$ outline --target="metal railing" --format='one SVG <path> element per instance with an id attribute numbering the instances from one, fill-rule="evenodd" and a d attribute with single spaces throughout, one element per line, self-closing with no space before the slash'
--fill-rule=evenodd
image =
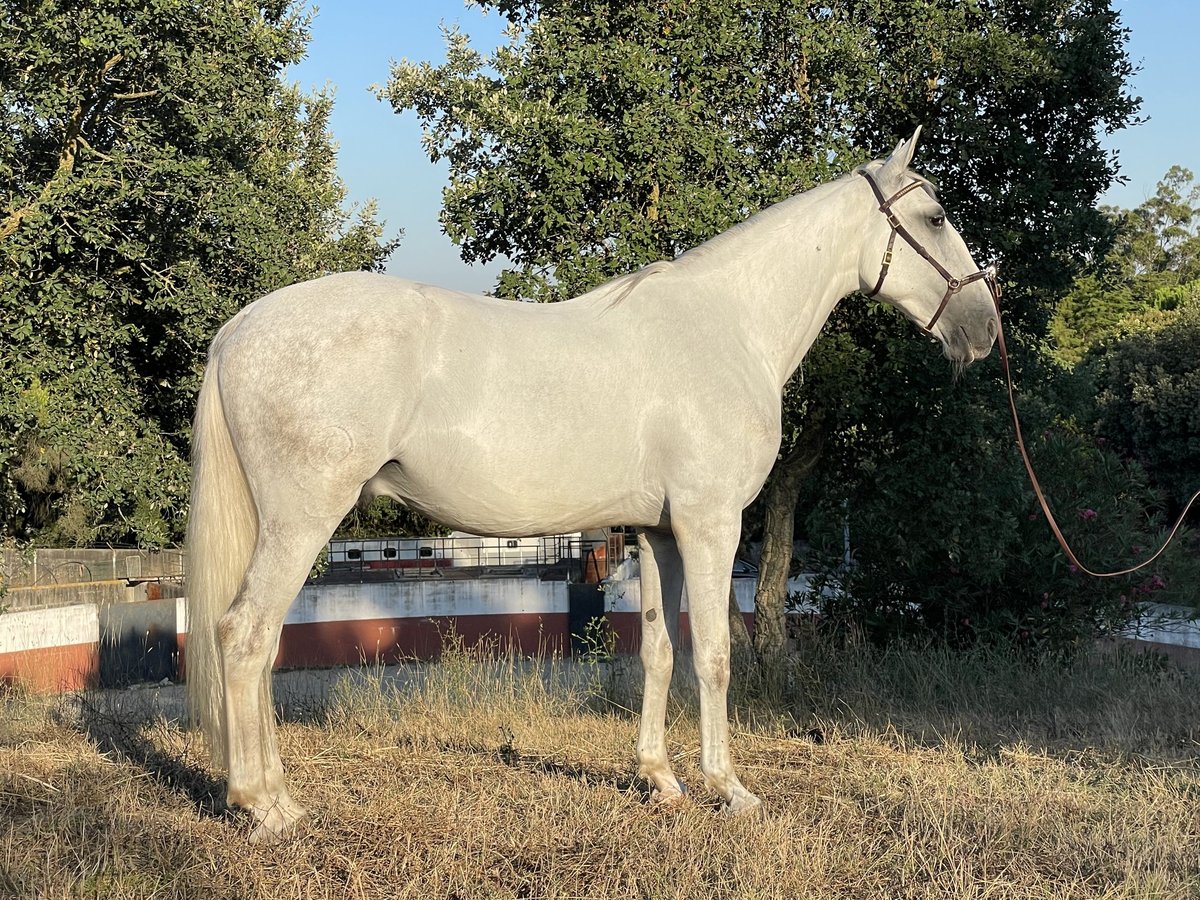
<path id="1" fill-rule="evenodd" d="M 606 539 L 584 539 L 579 535 L 555 535 L 531 538 L 500 538 L 468 536 L 407 538 L 401 537 L 356 540 L 336 539 L 328 543 L 325 570 L 328 576 L 344 577 L 355 574 L 397 578 L 446 575 L 451 570 L 469 568 L 477 575 L 492 576 L 527 574 L 543 575 L 550 569 L 560 569 L 568 581 L 599 581 L 609 576 L 625 557 L 625 534 L 613 533 Z"/>

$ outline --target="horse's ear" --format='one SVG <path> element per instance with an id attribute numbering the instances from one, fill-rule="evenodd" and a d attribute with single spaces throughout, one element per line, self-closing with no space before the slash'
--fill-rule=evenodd
<path id="1" fill-rule="evenodd" d="M 916 145 L 923 128 L 918 124 L 911 138 L 899 141 L 890 157 L 885 163 L 884 167 L 888 175 L 900 176 L 909 166 L 913 158 Z"/>
<path id="2" fill-rule="evenodd" d="M 918 142 L 922 131 L 922 125 L 917 125 L 911 138 L 907 141 L 905 165 L 907 168 L 911 163 Z"/>

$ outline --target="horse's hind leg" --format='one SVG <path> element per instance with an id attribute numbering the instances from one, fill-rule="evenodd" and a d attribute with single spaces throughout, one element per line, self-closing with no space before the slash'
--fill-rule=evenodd
<path id="1" fill-rule="evenodd" d="M 652 782 L 655 800 L 671 801 L 682 797 L 683 790 L 670 765 L 665 742 L 665 718 L 675 650 L 678 645 L 678 622 L 683 576 L 682 565 L 674 538 L 669 534 L 640 532 L 638 536 L 641 578 L 641 644 L 640 653 L 644 674 L 644 688 L 637 749 L 640 776 Z"/>
<path id="2" fill-rule="evenodd" d="M 217 625 L 223 665 L 226 721 L 226 755 L 229 770 L 228 801 L 250 812 L 256 823 L 251 840 L 265 840 L 280 836 L 307 811 L 292 799 L 287 789 L 275 737 L 274 711 L 270 688 L 272 667 L 285 613 L 303 584 L 313 560 L 353 501 L 346 501 L 345 508 L 323 517 L 298 513 L 287 518 L 264 515 L 260 521 L 259 538 L 238 596 Z"/>

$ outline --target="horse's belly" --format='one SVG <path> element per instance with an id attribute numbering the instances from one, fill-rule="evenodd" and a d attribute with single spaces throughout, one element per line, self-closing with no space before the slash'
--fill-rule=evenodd
<path id="1" fill-rule="evenodd" d="M 424 461 L 408 459 L 386 465 L 367 486 L 366 494 L 389 496 L 447 526 L 474 534 L 501 536 L 527 536 L 577 531 L 617 524 L 647 525 L 659 522 L 663 507 L 662 497 L 641 479 L 592 465 L 564 465 L 562 461 L 534 461 L 522 466 L 506 466 L 491 460 L 467 467 L 451 457 Z"/>

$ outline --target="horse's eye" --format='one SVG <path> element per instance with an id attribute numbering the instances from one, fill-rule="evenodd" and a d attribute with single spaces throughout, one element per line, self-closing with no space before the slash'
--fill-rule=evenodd
<path id="1" fill-rule="evenodd" d="M 941 215 L 930 217 L 929 221 L 932 226 L 936 228 L 940 228 L 944 226 L 945 222 L 945 216 Z"/>

